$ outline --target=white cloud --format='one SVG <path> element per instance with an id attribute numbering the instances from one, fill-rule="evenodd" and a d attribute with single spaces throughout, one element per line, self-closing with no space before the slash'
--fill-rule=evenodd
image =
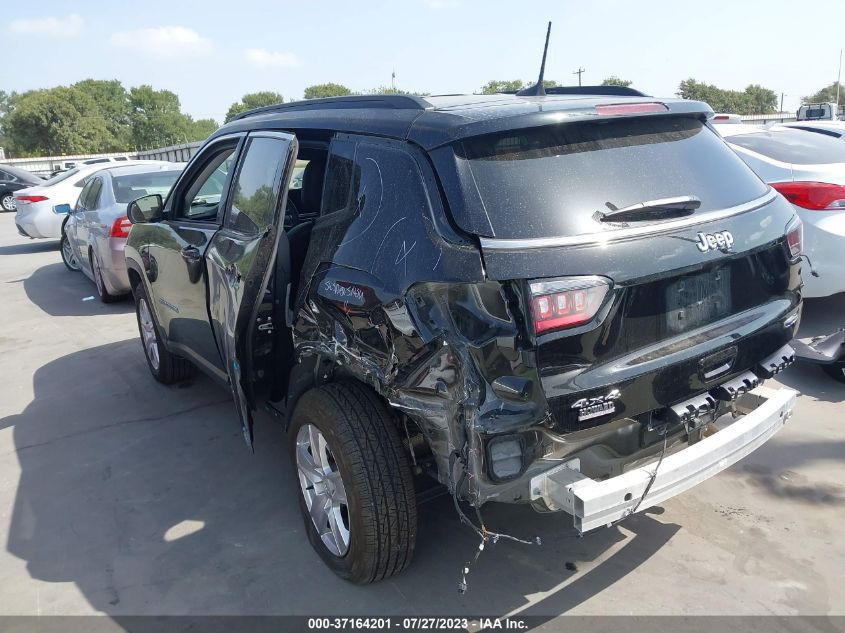
<path id="1" fill-rule="evenodd" d="M 77 14 L 72 14 L 63 18 L 49 17 L 30 19 L 17 19 L 12 21 L 9 25 L 8 30 L 13 33 L 20 34 L 28 34 L 43 35 L 62 38 L 70 38 L 78 36 L 82 31 L 84 23 L 83 19 Z"/>
<path id="2" fill-rule="evenodd" d="M 123 31 L 116 33 L 110 37 L 109 42 L 113 45 L 133 50 L 157 59 L 171 59 L 185 57 L 201 57 L 209 55 L 212 51 L 213 47 L 210 40 L 201 36 L 194 30 L 179 26 L 162 26 Z"/>
<path id="3" fill-rule="evenodd" d="M 258 68 L 266 69 L 269 68 L 295 68 L 301 66 L 301 61 L 295 54 L 288 52 L 278 52 L 255 48 L 245 49 L 244 56 L 249 63 Z"/>
<path id="4" fill-rule="evenodd" d="M 425 0 L 425 4 L 431 9 L 437 10 L 442 9 L 450 9 L 457 8 L 460 4 L 460 0 Z"/>

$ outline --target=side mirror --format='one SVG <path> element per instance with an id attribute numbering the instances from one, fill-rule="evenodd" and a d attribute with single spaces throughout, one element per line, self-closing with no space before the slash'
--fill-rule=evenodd
<path id="1" fill-rule="evenodd" d="M 132 224 L 152 223 L 160 221 L 163 216 L 163 200 L 160 194 L 151 194 L 139 198 L 129 203 L 127 210 L 127 216 Z"/>
<path id="2" fill-rule="evenodd" d="M 66 215 L 71 213 L 72 209 L 69 204 L 60 204 L 53 206 L 53 212 L 58 215 Z"/>

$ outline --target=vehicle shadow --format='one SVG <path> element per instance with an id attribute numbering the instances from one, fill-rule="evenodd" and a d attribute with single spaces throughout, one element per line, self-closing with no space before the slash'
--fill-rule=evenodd
<path id="1" fill-rule="evenodd" d="M 680 528 L 644 513 L 630 518 L 622 525 L 577 538 L 568 515 L 540 515 L 523 506 L 485 506 L 485 519 L 490 529 L 543 541 L 541 546 L 501 541 L 483 552 L 468 574 L 469 592 L 457 592 L 462 569 L 478 550 L 478 537 L 457 520 L 450 497 L 444 495 L 420 506 L 417 555 L 410 568 L 395 578 L 363 588 L 336 578 L 308 545 L 298 506 L 298 486 L 289 462 L 282 425 L 260 417 L 256 426 L 255 455 L 245 449 L 228 392 L 201 377 L 185 388 L 161 386 L 150 378 L 136 339 L 76 352 L 46 364 L 35 373 L 33 401 L 19 414 L 0 420 L 0 429 L 11 428 L 21 471 L 10 522 L 7 550 L 24 561 L 31 577 L 49 583 L 75 583 L 93 609 L 114 616 L 153 614 L 258 614 L 419 615 L 423 614 L 502 615 L 517 610 L 549 617 L 568 611 L 625 577 L 661 549 Z M 42 585 L 39 590 L 42 614 L 52 591 Z M 77 377 L 90 374 L 97 367 L 97 378 L 81 381 Z"/>
<path id="2" fill-rule="evenodd" d="M 11 245 L 0 246 L 0 255 L 9 255 L 28 254 L 55 251 L 58 252 L 60 247 L 58 240 L 48 240 L 39 239 Z"/>
<path id="3" fill-rule="evenodd" d="M 69 270 L 62 262 L 39 267 L 29 277 L 23 280 L 24 289 L 30 301 L 51 316 L 84 316 L 100 314 L 126 313 L 134 311 L 134 305 L 130 298 L 106 305 L 99 300 L 94 283 L 81 272 Z"/>

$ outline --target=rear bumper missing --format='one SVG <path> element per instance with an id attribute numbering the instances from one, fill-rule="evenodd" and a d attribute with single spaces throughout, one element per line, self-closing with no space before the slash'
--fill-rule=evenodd
<path id="1" fill-rule="evenodd" d="M 795 391 L 784 388 L 775 389 L 759 387 L 737 398 L 736 409 L 742 416 L 714 434 L 663 459 L 647 495 L 640 501 L 652 478 L 657 461 L 631 470 L 621 475 L 600 481 L 590 479 L 568 464 L 558 466 L 532 478 L 530 488 L 532 501 L 542 501 L 549 510 L 560 510 L 573 514 L 575 527 L 582 533 L 611 523 L 628 515 L 635 509 L 640 511 L 671 498 L 727 468 L 755 450 L 775 434 L 791 416 L 797 395 Z"/>

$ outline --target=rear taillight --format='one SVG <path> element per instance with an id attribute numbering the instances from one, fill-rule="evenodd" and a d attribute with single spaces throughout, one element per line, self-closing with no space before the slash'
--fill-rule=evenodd
<path id="1" fill-rule="evenodd" d="M 796 216 L 787 227 L 786 239 L 788 248 L 791 256 L 794 259 L 800 256 L 803 248 L 803 222 Z"/>
<path id="2" fill-rule="evenodd" d="M 125 238 L 129 236 L 129 232 L 132 226 L 130 221 L 127 216 L 121 216 L 115 220 L 111 228 L 110 237 L 121 238 Z"/>
<path id="3" fill-rule="evenodd" d="M 795 182 L 789 182 L 773 183 L 772 186 L 793 204 L 809 210 L 840 210 L 845 211 L 845 186 L 820 182 L 799 181 Z"/>
<path id="4" fill-rule="evenodd" d="M 610 288 L 608 281 L 598 277 L 573 277 L 553 280 L 532 282 L 530 286 L 531 298 L 531 308 L 535 333 L 540 334 L 549 331 L 573 327 L 587 323 L 595 316 L 602 304 Z"/>
<path id="5" fill-rule="evenodd" d="M 618 104 L 600 105 L 594 106 L 597 114 L 609 116 L 616 115 L 625 115 L 666 112 L 669 109 L 663 103 L 653 102 L 647 103 L 630 103 Z"/>
<path id="6" fill-rule="evenodd" d="M 16 198 L 17 202 L 34 203 L 45 201 L 49 198 L 45 196 L 35 195 L 17 195 Z"/>

